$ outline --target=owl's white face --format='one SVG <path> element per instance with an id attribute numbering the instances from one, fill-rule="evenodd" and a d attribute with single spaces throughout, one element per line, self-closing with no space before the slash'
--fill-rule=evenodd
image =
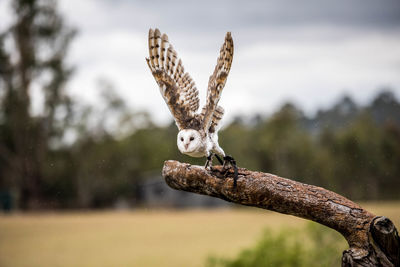
<path id="1" fill-rule="evenodd" d="M 195 130 L 191 129 L 184 129 L 179 132 L 177 138 L 177 145 L 181 153 L 188 154 L 190 155 L 195 154 L 200 151 L 201 145 L 201 137 L 199 132 Z"/>

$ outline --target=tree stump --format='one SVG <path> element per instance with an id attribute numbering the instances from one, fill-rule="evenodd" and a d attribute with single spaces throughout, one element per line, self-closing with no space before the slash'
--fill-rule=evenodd
<path id="1" fill-rule="evenodd" d="M 162 174 L 167 184 L 174 189 L 212 196 L 231 202 L 248 206 L 252 206 L 295 216 L 314 221 L 336 230 L 343 235 L 350 247 L 343 252 L 342 266 L 400 266 L 400 239 L 396 228 L 389 218 L 372 214 L 353 202 L 338 194 L 323 188 L 298 182 L 271 174 L 251 171 L 241 168 L 237 171 L 239 176 L 236 189 L 233 185 L 233 170 L 224 171 L 222 166 L 215 166 L 209 171 L 202 167 L 174 161 L 165 161 Z"/>

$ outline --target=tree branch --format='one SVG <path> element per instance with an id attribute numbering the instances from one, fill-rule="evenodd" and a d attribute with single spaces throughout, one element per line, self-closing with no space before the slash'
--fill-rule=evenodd
<path id="1" fill-rule="evenodd" d="M 252 206 L 296 216 L 314 221 L 336 230 L 344 236 L 350 247 L 343 255 L 343 266 L 376 266 L 376 264 L 383 266 L 399 266 L 400 258 L 400 239 L 392 222 L 384 217 L 378 217 L 342 196 L 323 188 L 298 182 L 267 173 L 253 172 L 239 167 L 239 177 L 237 187 L 233 189 L 233 170 L 223 171 L 221 166 L 213 167 L 211 171 L 207 171 L 203 167 L 172 161 L 165 161 L 162 174 L 168 185 L 172 188 L 220 198 L 227 201 L 248 206 Z"/>

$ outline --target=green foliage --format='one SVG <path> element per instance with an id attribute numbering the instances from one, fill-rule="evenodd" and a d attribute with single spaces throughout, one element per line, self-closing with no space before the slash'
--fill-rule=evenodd
<path id="1" fill-rule="evenodd" d="M 237 256 L 232 259 L 222 258 L 212 256 L 207 259 L 206 267 L 255 267 L 278 266 L 282 267 L 301 266 L 340 266 L 342 252 L 346 246 L 345 242 L 341 235 L 333 230 L 314 223 L 310 223 L 302 230 L 286 229 L 282 230 L 278 233 L 273 233 L 270 229 L 265 230 L 260 240 L 252 247 L 242 250 Z"/>

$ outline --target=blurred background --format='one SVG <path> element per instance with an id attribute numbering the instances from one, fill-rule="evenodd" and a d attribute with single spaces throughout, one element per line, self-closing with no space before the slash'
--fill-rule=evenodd
<path id="1" fill-rule="evenodd" d="M 389 217 L 399 226 L 400 214 L 400 2 L 393 0 L 378 2 L 371 0 L 333 1 L 210 1 L 154 1 L 0 0 L 0 266 L 61 266 L 277 266 L 281 263 L 260 261 L 256 246 L 264 252 L 279 248 L 280 254 L 275 259 L 290 259 L 299 266 L 312 266 L 299 255 L 306 254 L 314 262 L 329 258 L 321 251 L 313 254 L 322 243 L 333 253 L 326 266 L 337 264 L 346 245 L 338 235 L 296 218 L 232 205 L 224 201 L 168 189 L 160 174 L 163 162 L 169 158 L 203 166 L 205 159 L 194 159 L 180 154 L 176 146 L 177 129 L 145 61 L 148 51 L 147 36 L 149 28 L 157 27 L 167 34 L 200 91 L 201 105 L 205 102 L 207 84 L 226 31 L 232 31 L 235 47 L 233 66 L 220 102 L 226 111 L 219 142 L 228 154 L 233 155 L 241 167 L 275 174 L 302 182 L 321 186 L 359 202 L 375 213 Z M 305 233 L 309 238 L 305 253 L 287 238 L 295 236 L 297 241 Z M 327 245 L 334 244 L 335 250 Z"/>

